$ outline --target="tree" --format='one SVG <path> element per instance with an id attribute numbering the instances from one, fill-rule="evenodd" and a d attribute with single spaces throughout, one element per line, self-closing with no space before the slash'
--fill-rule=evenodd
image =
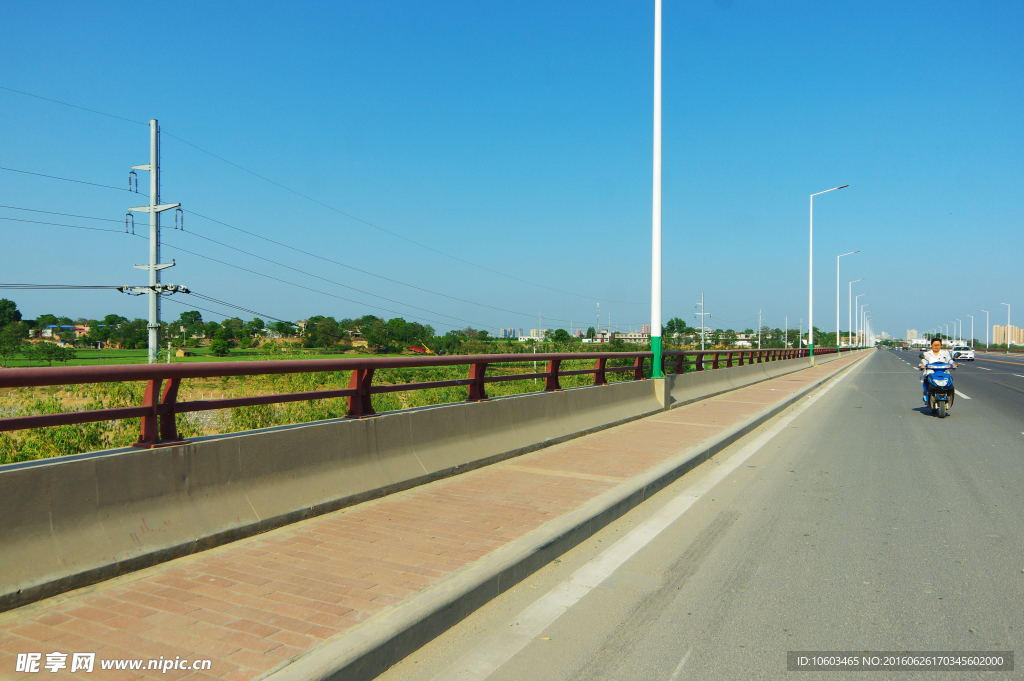
<path id="1" fill-rule="evenodd" d="M 594 327 L 588 327 L 587 331 L 586 332 L 586 338 L 591 339 L 595 338 L 596 334 L 596 331 Z"/>
<path id="2" fill-rule="evenodd" d="M 42 342 L 37 344 L 29 346 L 23 352 L 29 360 L 33 362 L 46 362 L 50 367 L 54 361 L 61 361 L 66 364 L 67 361 L 75 358 L 74 350 L 60 347 L 56 343 Z"/>
<path id="3" fill-rule="evenodd" d="M 573 340 L 569 333 L 563 329 L 557 329 L 552 336 L 552 340 L 557 343 L 569 343 Z"/>
<path id="4" fill-rule="evenodd" d="M 27 337 L 28 330 L 27 325 L 21 322 L 15 322 L 5 325 L 0 331 L 0 358 L 2 358 L 3 366 L 6 367 L 8 358 L 19 352 L 23 342 Z"/>
<path id="5" fill-rule="evenodd" d="M 278 333 L 283 337 L 289 337 L 295 334 L 295 326 L 289 322 L 278 321 L 271 324 L 269 328 L 273 331 Z"/>
<path id="6" fill-rule="evenodd" d="M 42 314 L 35 321 L 35 327 L 40 329 L 49 326 L 54 326 L 58 324 L 58 317 L 51 314 Z"/>
<path id="7" fill-rule="evenodd" d="M 21 313 L 17 308 L 15 302 L 3 297 L 0 301 L 0 328 L 6 328 L 8 325 L 19 322 L 23 319 Z"/>
<path id="8" fill-rule="evenodd" d="M 212 354 L 218 357 L 224 357 L 230 355 L 230 350 L 227 341 L 219 339 L 211 341 L 210 348 Z"/>

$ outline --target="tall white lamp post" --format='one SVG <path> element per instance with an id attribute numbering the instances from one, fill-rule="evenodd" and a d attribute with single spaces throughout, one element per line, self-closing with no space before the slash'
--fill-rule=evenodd
<path id="1" fill-rule="evenodd" d="M 840 352 L 841 348 L 840 314 L 840 258 L 849 255 L 861 252 L 858 250 L 837 256 L 837 304 L 836 311 L 837 319 L 836 324 L 837 346 L 837 352 Z"/>
<path id="2" fill-rule="evenodd" d="M 985 310 L 979 310 L 986 313 L 986 351 L 988 351 L 990 343 L 990 339 L 989 332 L 990 334 L 989 315 L 989 311 Z"/>
<path id="3" fill-rule="evenodd" d="M 971 334 L 972 338 L 971 339 L 970 346 L 973 351 L 974 347 L 974 315 L 965 315 L 970 318 L 971 322 Z"/>
<path id="4" fill-rule="evenodd" d="M 654 77 L 653 192 L 652 229 L 652 277 L 651 320 L 652 378 L 664 378 L 662 359 L 662 326 L 661 322 L 662 308 L 662 134 L 662 0 L 655 0 Z"/>
<path id="5" fill-rule="evenodd" d="M 853 322 L 852 309 L 853 305 L 852 288 L 852 284 L 865 280 L 865 278 L 860 279 L 849 282 L 848 291 L 848 316 L 849 332 L 850 336 L 849 340 L 849 344 L 852 349 L 853 346 Z"/>
<path id="6" fill-rule="evenodd" d="M 809 354 L 811 358 L 811 365 L 814 365 L 813 350 L 814 345 L 813 304 L 813 199 L 815 196 L 848 187 L 850 185 L 844 185 L 810 195 L 810 219 L 809 242 L 809 344 Z"/>
<path id="7" fill-rule="evenodd" d="M 866 295 L 864 292 L 855 297 L 854 298 L 854 306 L 858 308 L 858 315 L 856 319 L 856 337 L 858 346 L 862 345 L 861 331 L 860 320 L 860 311 L 859 298 L 864 295 Z"/>

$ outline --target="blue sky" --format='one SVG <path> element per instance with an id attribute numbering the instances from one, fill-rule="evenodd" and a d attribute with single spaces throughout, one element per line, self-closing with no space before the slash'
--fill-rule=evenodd
<path id="1" fill-rule="evenodd" d="M 163 129 L 163 200 L 319 256 L 304 255 L 189 215 L 185 233 L 165 230 L 165 255 L 178 263 L 163 279 L 277 318 L 384 316 L 430 321 L 437 329 L 524 327 L 593 325 L 596 302 L 620 329 L 649 321 L 653 2 L 587 2 L 65 3 L 8 5 L 0 31 L 0 85 L 142 122 L 158 117 Z M 842 261 L 842 326 L 847 327 L 846 280 L 872 304 L 875 328 L 901 336 L 907 327 L 923 330 L 974 313 L 977 337 L 984 339 L 982 307 L 1005 321 L 1005 301 L 1023 316 L 1022 265 L 1024 73 L 1023 5 L 1019 3 L 664 1 L 664 314 L 694 322 L 694 306 L 704 291 L 715 328 L 755 326 L 758 308 L 769 326 L 806 324 L 808 195 L 844 183 L 851 187 L 819 198 L 815 207 L 815 324 L 835 328 L 835 255 L 860 249 Z M 0 166 L 122 187 L 130 165 L 148 162 L 147 127 L 0 90 Z M 123 234 L 123 225 L 0 208 L 0 216 L 115 229 L 111 234 L 0 219 L 0 266 L 4 283 L 142 284 L 146 243 Z M 121 220 L 127 207 L 145 202 L 119 191 L 0 171 L 0 205 Z M 26 314 L 146 316 L 145 301 L 112 292 L 6 292 Z M 310 201 L 190 147 L 170 134 L 318 201 Z M 167 303 L 165 318 L 191 307 Z"/>

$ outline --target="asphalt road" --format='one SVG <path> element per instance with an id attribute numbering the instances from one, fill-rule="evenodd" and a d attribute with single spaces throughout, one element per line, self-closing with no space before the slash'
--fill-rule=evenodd
<path id="1" fill-rule="evenodd" d="M 992 359 L 961 364 L 953 379 L 961 394 L 947 419 L 934 418 L 921 402 L 917 354 L 878 350 L 833 383 L 797 405 L 698 468 L 591 539 L 484 607 L 379 677 L 391 681 L 470 679 L 518 680 L 769 679 L 786 677 L 786 651 L 1014 651 L 1024 656 L 1024 364 L 1001 365 Z M 1024 658 L 1013 672 L 883 672 L 860 678 L 1024 678 Z M 799 678 L 835 678 L 839 673 L 801 672 Z"/>

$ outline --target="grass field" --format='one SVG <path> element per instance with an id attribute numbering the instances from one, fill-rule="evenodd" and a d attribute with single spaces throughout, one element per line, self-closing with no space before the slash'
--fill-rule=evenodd
<path id="1" fill-rule="evenodd" d="M 330 359 L 396 356 L 394 355 L 377 355 L 366 353 L 324 353 L 313 350 L 304 350 L 268 352 L 254 349 L 250 350 L 233 349 L 227 357 L 215 357 L 208 348 L 191 348 L 193 355 L 189 357 L 172 357 L 172 362 L 253 361 L 272 359 Z M 124 364 L 144 364 L 147 360 L 147 349 L 128 350 L 109 349 L 105 350 L 87 349 L 75 349 L 76 359 L 67 362 L 67 366 L 90 366 Z M 8 367 L 48 366 L 44 363 L 30 362 L 21 355 L 8 359 Z M 160 355 L 162 363 L 167 361 L 167 353 L 164 349 Z M 53 366 L 64 366 L 63 362 L 55 362 Z"/>
<path id="2" fill-rule="evenodd" d="M 0 464 L 67 455 L 129 445 L 139 439 L 139 418 L 0 433 Z M 182 438 L 229 433 L 281 425 L 303 423 L 347 416 L 348 398 L 335 398 L 178 414 L 178 431 Z M 126 407 L 141 405 L 145 383 L 123 382 L 10 389 L 0 392 L 0 418 Z M 295 374 L 183 379 L 179 391 L 179 401 L 214 400 L 226 398 L 339 389 L 349 387 L 351 371 L 334 371 Z M 459 402 L 468 398 L 466 386 L 404 391 L 375 394 L 372 398 L 374 410 L 381 412 Z M 470 365 L 377 370 L 373 380 L 374 385 L 392 385 L 468 378 Z M 354 354 L 323 354 L 309 351 L 273 352 L 254 350 L 234 350 L 228 358 L 219 358 L 200 348 L 194 357 L 172 359 L 177 362 L 239 361 L 375 357 L 383 355 Z M 76 350 L 77 358 L 68 365 L 139 364 L 146 362 L 146 350 Z M 488 383 L 487 392 L 491 398 L 544 390 L 544 380 L 528 379 Z M 508 361 L 490 365 L 488 376 L 524 374 L 535 371 L 529 354 L 508 354 Z M 593 385 L 593 375 L 563 376 L 563 389 Z M 593 359 L 562 361 L 562 371 L 593 368 Z M 608 381 L 632 380 L 632 371 L 608 374 Z M 608 368 L 632 366 L 632 358 L 609 360 Z M 543 362 L 536 368 L 543 371 Z"/>

